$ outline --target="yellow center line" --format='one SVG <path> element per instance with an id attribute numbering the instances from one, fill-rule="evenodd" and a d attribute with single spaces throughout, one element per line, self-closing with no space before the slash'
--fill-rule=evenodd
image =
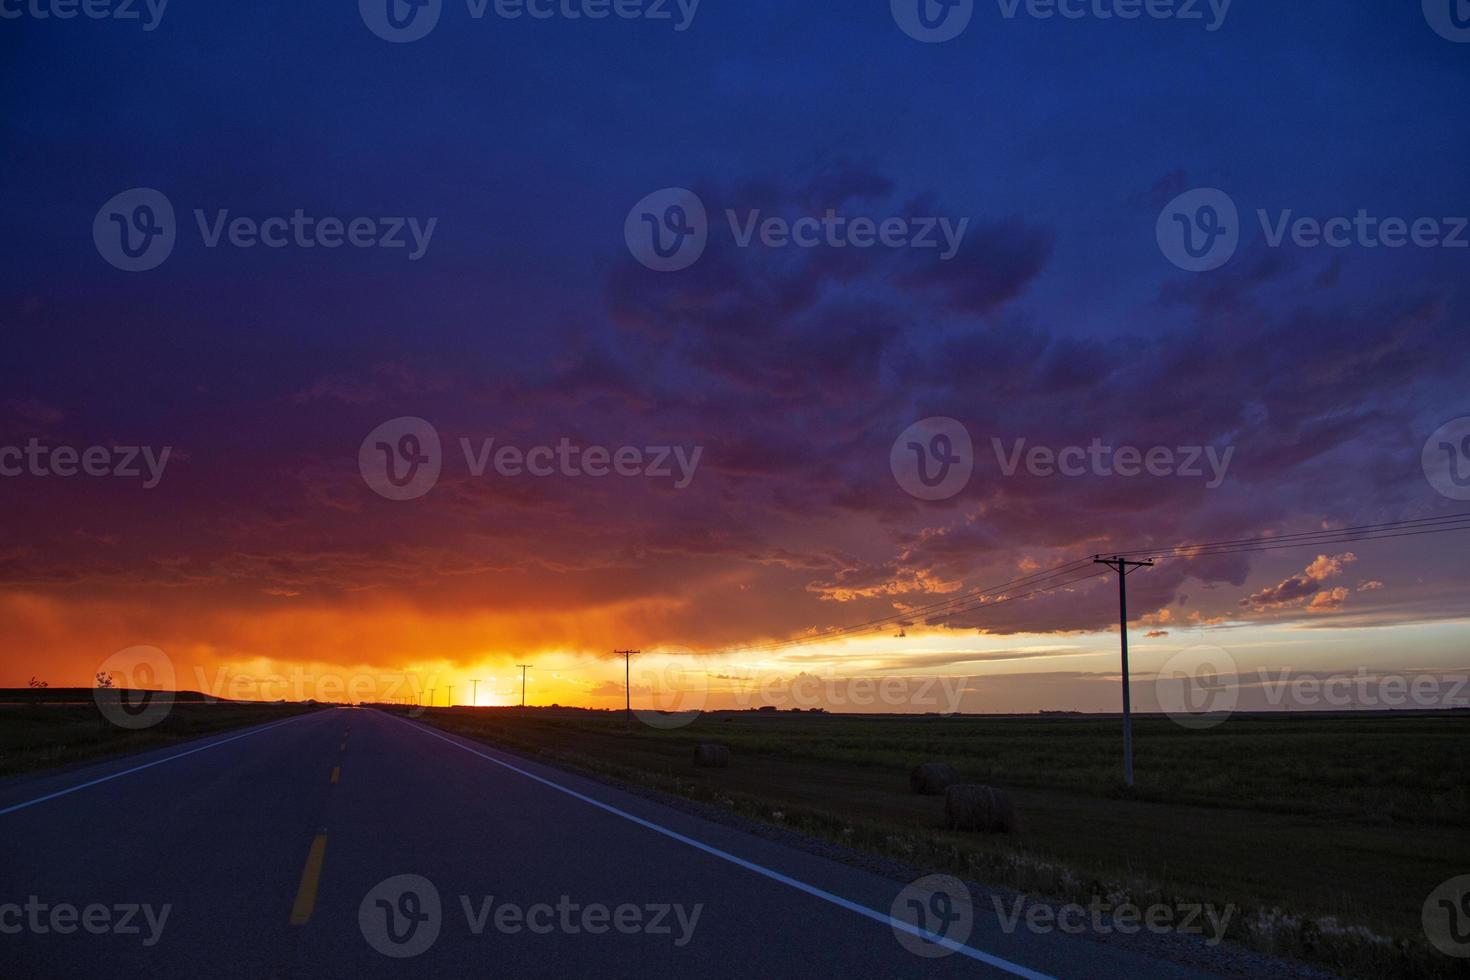
<path id="1" fill-rule="evenodd" d="M 314 837 L 304 868 L 289 920 L 291 925 L 302 925 L 309 921 L 314 909 L 323 864 L 327 837 L 324 832 Z"/>
<path id="2" fill-rule="evenodd" d="M 334 784 L 338 783 L 340 776 L 341 766 L 335 766 L 332 771 L 330 781 Z"/>

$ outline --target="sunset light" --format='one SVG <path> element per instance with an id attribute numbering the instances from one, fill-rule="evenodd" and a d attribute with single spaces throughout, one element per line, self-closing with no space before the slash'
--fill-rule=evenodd
<path id="1" fill-rule="evenodd" d="M 839 4 L 762 0 L 0 0 L 0 158 L 4 159 L 0 399 L 0 980 L 287 978 L 1025 978 L 1029 980 L 1453 980 L 1470 965 L 1470 0 L 848 0 Z"/>

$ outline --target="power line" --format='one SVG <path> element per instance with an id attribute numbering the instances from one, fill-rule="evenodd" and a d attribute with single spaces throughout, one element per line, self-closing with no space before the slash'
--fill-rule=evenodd
<path id="1" fill-rule="evenodd" d="M 929 626 L 954 616 L 1072 585 L 1103 573 L 1093 573 L 1057 582 L 1051 582 L 1093 562 L 1099 555 L 1072 561 L 997 585 L 915 607 L 877 619 L 805 635 L 737 648 L 731 652 L 765 652 L 832 640 L 865 635 L 894 626 L 922 621 Z M 1470 529 L 1470 513 L 1277 535 L 1268 535 L 1217 542 L 1177 545 L 1165 548 L 1110 552 L 1114 558 L 1142 558 L 1156 560 L 1258 552 L 1359 541 L 1395 538 Z M 1006 595 L 1007 590 L 1026 586 L 1043 586 L 1019 595 Z"/>
<path id="2" fill-rule="evenodd" d="M 1357 535 L 1260 546 L 1213 550 L 1198 552 L 1186 548 L 1174 553 L 1138 552 L 1132 554 L 1142 554 L 1161 559 L 1186 559 L 1235 554 L 1267 552 L 1302 547 L 1318 547 L 1333 544 L 1350 544 L 1358 542 L 1396 539 L 1459 530 L 1470 530 L 1470 523 L 1462 525 L 1393 533 L 1375 534 L 1371 536 Z"/>
<path id="3" fill-rule="evenodd" d="M 1403 536 L 1420 533 L 1432 533 L 1470 528 L 1470 513 L 1444 516 L 1277 535 L 1268 535 L 1217 542 L 1178 545 L 1157 549 L 1139 549 L 1114 553 L 1122 556 L 1147 555 L 1155 557 L 1191 557 L 1198 554 L 1231 553 L 1248 550 L 1272 550 L 1283 547 L 1305 546 Z"/>
<path id="4" fill-rule="evenodd" d="M 1120 641 L 1124 748 L 1124 774 L 1125 784 L 1130 787 L 1134 784 L 1132 751 L 1131 696 L 1129 676 L 1126 583 L 1127 575 L 1141 568 L 1153 567 L 1153 560 L 1138 561 L 1115 557 L 1108 559 L 1094 557 L 1094 563 L 1103 565 L 1117 573 L 1119 593 Z"/>
<path id="5" fill-rule="evenodd" d="M 1150 565 L 1155 559 L 1196 558 L 1405 537 L 1470 529 L 1470 513 L 1458 514 L 1319 530 L 1125 551 L 1110 552 L 1107 561 L 1100 554 L 1074 560 L 995 585 L 908 608 L 883 617 L 805 635 L 730 649 L 728 653 L 756 653 L 873 634 L 896 625 L 936 625 L 961 615 L 1063 589 L 1106 574 L 1106 570 L 1093 570 L 1091 566 L 1101 564 L 1113 571 Z M 614 650 L 613 655 L 625 658 L 625 710 L 631 727 L 631 699 L 630 660 L 637 650 Z M 594 657 L 555 669 L 568 672 L 590 664 L 607 663 L 603 658 Z M 1125 651 L 1124 669 L 1126 673 L 1126 599 L 1120 595 Z M 525 702 L 526 670 L 533 665 L 517 665 L 523 670 L 522 707 Z M 435 688 L 428 689 L 431 706 Z"/>
<path id="6" fill-rule="evenodd" d="M 632 725 L 631 702 L 630 668 L 631 656 L 641 652 L 637 650 L 615 650 L 613 654 L 623 656 L 625 660 L 625 717 L 627 729 L 631 730 Z"/>

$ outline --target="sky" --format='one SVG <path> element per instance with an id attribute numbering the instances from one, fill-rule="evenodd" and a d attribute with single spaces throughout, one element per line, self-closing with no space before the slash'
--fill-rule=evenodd
<path id="1" fill-rule="evenodd" d="M 1063 5 L 1081 17 L 1033 16 L 1034 6 L 976 2 L 956 37 L 930 42 L 902 0 L 842 4 L 666 3 L 669 16 L 587 18 L 585 0 L 536 7 L 550 17 L 500 16 L 520 5 L 444 0 L 424 37 L 395 36 L 375 2 L 135 5 L 139 19 L 44 16 L 47 2 L 0 1 L 0 197 L 7 233 L 0 242 L 0 507 L 0 686 L 85 685 L 137 646 L 163 651 L 180 687 L 238 696 L 406 696 L 513 704 L 525 662 L 530 701 L 620 708 L 624 665 L 611 651 L 634 648 L 634 694 L 650 706 L 816 706 L 862 710 L 1113 710 L 1118 700 L 1116 580 L 1102 575 L 1052 592 L 840 642 L 773 643 L 893 615 L 1089 555 L 1456 514 L 1470 507 L 1427 461 L 1444 441 L 1470 457 L 1466 315 L 1470 46 L 1426 4 L 1194 4 L 1201 17 L 1116 17 L 1117 1 Z M 1175 655 L 1222 649 L 1242 675 L 1465 674 L 1469 572 L 1463 532 L 1161 562 L 1128 578 L 1135 675 L 1146 683 Z M 1080 476 L 1009 461 L 1093 444 L 1199 457 L 1202 473 L 1121 475 L 1073 454 Z M 911 441 L 938 452 L 925 419 L 953 419 L 968 478 L 937 496 L 893 466 Z M 1328 245 L 1299 225 L 1360 216 L 1425 228 L 1419 239 L 1388 248 L 1359 220 Z M 896 220 L 894 241 L 863 244 L 855 219 Z M 690 224 L 668 269 L 648 242 Z M 1196 271 L 1176 222 L 1212 249 Z M 158 224 L 141 262 L 119 249 Z M 799 237 L 831 213 L 845 230 Z"/>

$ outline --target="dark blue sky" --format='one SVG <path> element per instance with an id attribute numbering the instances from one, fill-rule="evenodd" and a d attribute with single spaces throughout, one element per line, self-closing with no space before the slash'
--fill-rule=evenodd
<path id="1" fill-rule="evenodd" d="M 368 589 L 428 617 L 580 610 L 672 643 L 729 643 L 891 611 L 894 597 L 977 584 L 1031 562 L 1124 545 L 1418 516 L 1456 508 L 1425 481 L 1419 451 L 1434 428 L 1466 412 L 1466 248 L 1268 248 L 1254 212 L 1448 218 L 1470 212 L 1470 48 L 1435 34 L 1417 4 L 1233 3 L 1218 31 L 1198 21 L 1005 18 L 992 0 L 952 42 L 923 44 L 901 32 L 886 2 L 790 4 L 704 0 L 687 31 L 665 22 L 474 19 L 454 0 L 424 40 L 391 45 L 369 31 L 353 2 L 222 4 L 172 0 L 156 29 L 118 21 L 0 19 L 0 143 L 6 235 L 0 273 L 5 441 L 174 445 L 177 474 L 144 497 L 77 482 L 5 481 L 7 574 L 15 591 L 52 603 L 31 634 L 65 652 L 87 641 L 43 625 L 56 618 L 110 617 L 109 643 L 149 620 L 136 610 L 160 597 L 219 655 L 278 654 L 279 635 L 242 636 L 200 610 L 288 616 L 280 597 L 330 611 Z M 534 490 L 449 478 L 449 491 L 397 509 L 369 494 L 351 461 L 375 424 L 407 414 L 431 419 L 444 436 L 704 445 L 702 477 L 689 490 L 551 482 Z M 897 491 L 887 465 L 890 443 L 912 421 L 935 415 L 962 419 L 976 440 L 1237 446 L 1231 481 L 1216 492 L 1172 482 L 1001 480 L 989 464 L 961 497 L 928 507 Z M 737 249 L 721 214 L 940 215 L 970 221 L 963 251 L 950 263 L 912 251 Z M 438 218 L 423 258 L 388 249 L 204 248 L 193 209 L 215 214 Z M 665 186 L 694 189 L 714 218 L 706 256 L 682 273 L 654 273 L 635 263 L 622 234 L 632 204 Z M 1223 189 L 1240 209 L 1242 244 L 1223 269 L 1191 274 L 1168 262 L 1154 236 L 1161 207 L 1199 186 Z M 178 212 L 178 245 L 158 269 L 125 273 L 100 258 L 90 231 L 103 202 L 135 186 L 159 189 Z M 1401 583 L 1355 599 L 1363 623 L 1441 618 L 1463 605 L 1411 579 L 1465 575 L 1458 551 L 1443 542 L 1388 556 L 1364 577 Z M 1306 565 L 1309 555 L 1160 575 L 1142 609 L 1218 589 L 1210 619 Z M 1112 614 L 1102 600 L 998 622 L 1002 631 L 1103 628 Z M 555 644 L 601 646 L 564 623 L 547 629 Z"/>

